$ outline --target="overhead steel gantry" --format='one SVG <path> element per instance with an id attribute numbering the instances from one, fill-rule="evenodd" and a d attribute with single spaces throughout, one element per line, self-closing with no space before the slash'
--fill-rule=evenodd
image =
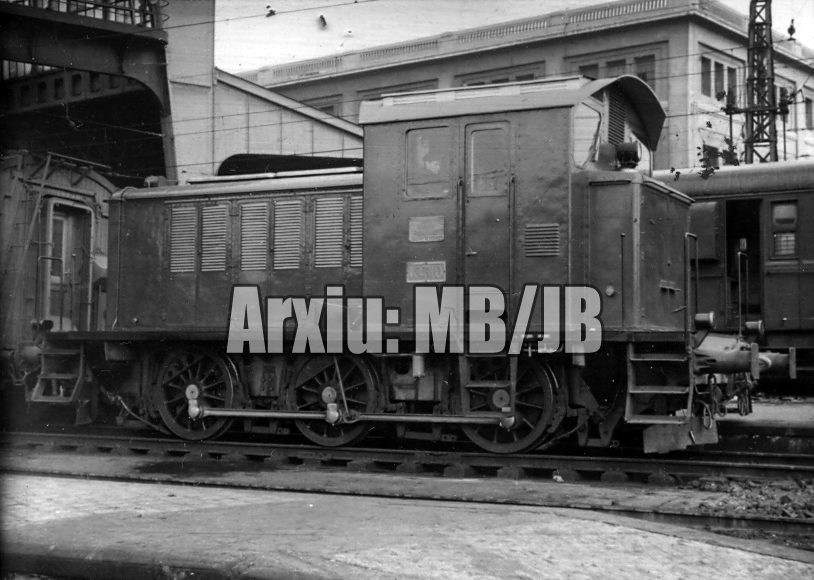
<path id="1" fill-rule="evenodd" d="M 165 51 L 168 36 L 161 28 L 160 2 L 145 0 L 26 0 L 12 3 L 6 0 L 0 0 L 0 59 L 4 60 L 95 72 L 132 78 L 143 84 L 154 94 L 160 106 L 162 118 L 169 116 L 170 106 Z"/>
<path id="2" fill-rule="evenodd" d="M 148 175 L 164 175 L 171 180 L 177 178 L 167 61 L 168 32 L 163 30 L 165 1 L 159 0 L 0 0 L 0 59 L 3 63 L 2 115 L 0 119 L 0 131 L 5 133 L 7 147 L 38 151 L 53 151 L 109 165 L 134 179 Z M 101 101 L 96 109 L 90 103 L 97 99 Z M 132 82 L 116 81 L 122 77 Z"/>
<path id="3" fill-rule="evenodd" d="M 747 91 L 746 124 L 745 155 L 746 163 L 778 161 L 777 145 L 776 118 L 778 111 L 774 86 L 774 75 L 772 33 L 771 0 L 751 0 L 750 5 Z"/>

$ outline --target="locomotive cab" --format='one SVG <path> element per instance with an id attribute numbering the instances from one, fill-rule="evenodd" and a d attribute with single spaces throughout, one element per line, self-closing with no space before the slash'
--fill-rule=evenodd
<path id="1" fill-rule="evenodd" d="M 583 76 L 505 85 L 392 95 L 361 105 L 360 121 L 365 127 L 365 247 L 378 249 L 365 254 L 365 294 L 379 296 L 401 309 L 399 333 L 408 338 L 414 330 L 412 285 L 432 284 L 498 287 L 508 298 L 507 311 L 517 312 L 520 293 L 526 283 L 591 285 L 603 292 L 606 328 L 679 331 L 683 329 L 681 285 L 683 236 L 688 226 L 689 199 L 647 178 L 665 114 L 651 89 L 635 76 L 591 81 Z M 542 332 L 539 299 L 529 332 Z"/>
<path id="2" fill-rule="evenodd" d="M 427 325 L 415 308 L 417 289 L 426 286 L 467 288 L 469 312 L 451 315 L 471 318 L 477 292 L 499 289 L 505 297 L 507 328 L 516 330 L 528 284 L 540 285 L 522 341 L 521 361 L 506 356 L 504 369 L 494 372 L 495 361 L 475 356 L 471 337 L 458 343 L 458 368 L 463 412 L 509 410 L 528 422 L 520 408 L 537 404 L 554 407 L 549 415 L 532 419 L 546 424 L 544 430 L 521 435 L 521 443 L 499 445 L 504 436 L 490 428 L 463 428 L 477 444 L 500 453 L 518 449 L 531 438 L 557 432 L 565 416 L 594 417 L 578 424 L 582 444 L 609 445 L 617 422 L 644 425 L 647 450 L 663 450 L 716 440 L 714 421 L 701 428 L 693 402 L 694 373 L 689 334 L 692 330 L 685 254 L 691 199 L 647 177 L 665 116 L 653 91 L 636 76 L 594 81 L 579 77 L 393 95 L 361 105 L 360 121 L 365 127 L 365 247 L 364 270 L 364 294 L 382 296 L 388 305 L 400 307 L 399 322 L 392 334 L 407 342 Z M 586 351 L 585 344 L 568 344 L 568 311 L 563 338 L 560 320 L 545 319 L 544 291 L 580 287 L 600 299 L 602 342 Z M 552 402 L 522 401 L 508 386 L 527 357 L 545 370 Z M 576 335 L 577 342 L 588 334 L 587 326 Z"/>

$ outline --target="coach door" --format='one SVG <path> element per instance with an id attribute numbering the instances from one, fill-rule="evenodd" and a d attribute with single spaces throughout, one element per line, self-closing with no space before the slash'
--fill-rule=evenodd
<path id="1" fill-rule="evenodd" d="M 65 200 L 54 200 L 48 205 L 47 218 L 47 234 L 49 251 L 40 259 L 47 274 L 43 279 L 45 283 L 43 301 L 44 307 L 44 318 L 54 321 L 54 330 L 88 330 L 90 323 L 90 301 L 91 267 L 93 259 L 93 216 L 90 208 L 85 205 Z"/>
<path id="2" fill-rule="evenodd" d="M 499 287 L 508 297 L 517 289 L 510 288 L 510 271 L 511 261 L 513 190 L 511 179 L 510 126 L 508 122 L 492 122 L 494 123 L 471 124 L 465 126 L 465 167 L 463 208 L 465 229 L 463 240 L 464 280 L 467 285 L 487 285 Z"/>

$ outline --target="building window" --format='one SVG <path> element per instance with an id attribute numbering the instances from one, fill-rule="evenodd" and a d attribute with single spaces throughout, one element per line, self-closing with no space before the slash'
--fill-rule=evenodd
<path id="1" fill-rule="evenodd" d="M 606 77 L 609 78 L 620 76 L 626 73 L 626 62 L 623 58 L 622 60 L 618 60 L 612 61 L 607 62 Z"/>
<path id="2" fill-rule="evenodd" d="M 581 76 L 585 76 L 592 79 L 596 79 L 599 78 L 599 68 L 597 64 L 588 65 L 580 66 L 578 70 Z"/>
<path id="3" fill-rule="evenodd" d="M 714 66 L 715 74 L 715 97 L 720 99 L 725 90 L 724 65 L 721 63 L 715 62 Z"/>
<path id="4" fill-rule="evenodd" d="M 794 96 L 796 92 L 794 86 L 786 87 L 780 86 L 777 90 L 777 104 L 781 111 L 788 130 L 796 130 L 796 117 L 794 105 Z"/>
<path id="5" fill-rule="evenodd" d="M 713 167 L 718 168 L 720 164 L 720 150 L 716 147 L 708 145 L 703 145 L 703 159 L 702 159 L 704 167 Z"/>
<path id="6" fill-rule="evenodd" d="M 795 200 L 791 202 L 772 203 L 773 257 L 778 258 L 792 257 L 796 255 L 797 204 Z"/>
<path id="7" fill-rule="evenodd" d="M 737 69 L 733 67 L 727 67 L 727 104 L 736 105 L 738 97 L 737 74 Z"/>
<path id="8" fill-rule="evenodd" d="M 314 99 L 304 101 L 305 104 L 327 114 L 338 117 L 341 112 L 342 95 L 330 95 Z M 369 99 L 373 97 L 365 97 Z"/>
<path id="9" fill-rule="evenodd" d="M 448 126 L 413 130 L 407 133 L 406 145 L 407 167 L 407 196 L 411 198 L 448 197 L 451 193 L 451 152 L 452 146 L 451 132 Z"/>
<path id="10" fill-rule="evenodd" d="M 701 93 L 707 96 L 712 96 L 712 63 L 709 59 L 702 57 L 701 60 Z"/>
<path id="11" fill-rule="evenodd" d="M 459 86 L 480 86 L 492 84 L 500 84 L 514 82 L 528 81 L 545 77 L 545 62 L 539 62 L 537 63 L 478 72 L 464 75 L 457 76 L 454 83 Z"/>
<path id="12" fill-rule="evenodd" d="M 805 109 L 806 129 L 814 129 L 814 101 L 810 98 L 805 98 Z"/>
<path id="13" fill-rule="evenodd" d="M 648 84 L 654 91 L 656 90 L 655 59 L 655 55 L 647 55 L 649 56 L 639 57 L 634 59 L 635 73 L 638 77 Z"/>
<path id="14" fill-rule="evenodd" d="M 706 96 L 713 97 L 720 102 L 726 99 L 727 104 L 737 105 L 738 91 L 738 79 L 737 68 L 705 57 L 701 57 L 701 93 Z"/>
<path id="15" fill-rule="evenodd" d="M 320 111 L 336 117 L 337 104 L 327 104 L 329 105 L 324 105 L 316 107 L 315 108 Z"/>

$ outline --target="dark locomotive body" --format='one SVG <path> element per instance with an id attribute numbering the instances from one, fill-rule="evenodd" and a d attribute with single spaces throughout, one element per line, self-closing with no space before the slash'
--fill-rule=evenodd
<path id="1" fill-rule="evenodd" d="M 453 441 L 461 430 L 482 448 L 502 454 L 532 450 L 574 434 L 582 445 L 611 445 L 622 427 L 643 430 L 646 451 L 663 451 L 716 440 L 715 403 L 730 395 L 698 377 L 756 371 L 756 351 L 736 337 L 696 332 L 688 262 L 690 199 L 645 175 L 665 116 L 653 92 L 636 77 L 598 81 L 575 78 L 389 96 L 363 106 L 360 117 L 365 127 L 365 175 L 351 169 L 282 173 L 274 177 L 221 180 L 175 187 L 122 191 L 112 199 L 105 330 L 39 332 L 37 351 L 17 352 L 18 368 L 27 368 L 26 395 L 33 402 L 72 403 L 92 407 L 100 395 L 117 404 L 122 414 L 196 440 L 219 435 L 241 418 L 244 429 L 272 434 L 286 432 L 292 420 L 311 441 L 330 446 L 357 443 L 372 427 L 393 423 L 398 437 Z M 562 289 L 574 286 L 594 288 L 602 298 L 603 340 L 600 349 L 570 350 L 562 338 L 549 349 L 539 343 L 552 329 L 541 323 L 544 307 L 538 294 L 528 330 L 518 338 L 519 353 L 423 352 L 416 345 L 412 302 L 416 286 L 492 286 L 504 293 L 509 332 L 522 308 L 521 295 L 527 283 Z M 291 353 L 296 329 L 287 321 L 284 352 L 265 352 L 246 343 L 242 353 L 225 352 L 233 285 L 256 287 L 259 296 L 325 298 L 328 286 L 342 286 L 346 296 L 375 296 L 400 314 L 383 332 L 399 341 L 399 351 L 362 354 Z"/>
<path id="2" fill-rule="evenodd" d="M 791 353 L 796 362 L 796 371 L 802 378 L 814 371 L 814 280 L 814 231 L 805 227 L 814 214 L 814 162 L 804 160 L 719 168 L 705 179 L 694 170 L 681 170 L 678 180 L 666 170 L 655 175 L 693 198 L 692 229 L 701 239 L 699 259 L 698 301 L 700 310 L 714 312 L 720 329 L 727 332 L 746 332 L 760 330 L 761 366 L 768 376 L 774 371 L 788 378 L 787 364 L 775 369 L 776 360 L 772 353 Z"/>

